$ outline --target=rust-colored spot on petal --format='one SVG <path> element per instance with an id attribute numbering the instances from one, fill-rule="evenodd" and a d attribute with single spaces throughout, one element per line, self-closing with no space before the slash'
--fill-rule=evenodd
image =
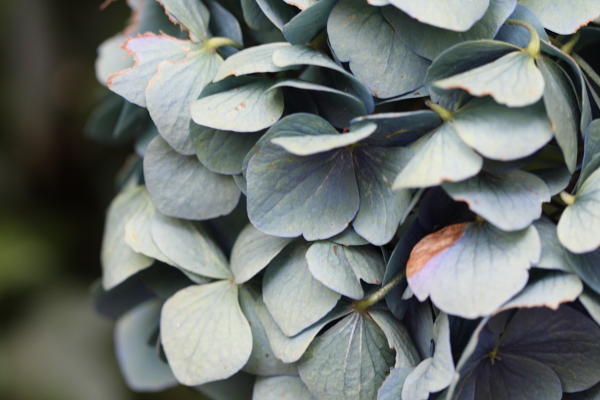
<path id="1" fill-rule="evenodd" d="M 246 104 L 247 103 L 243 102 L 241 103 L 240 104 L 241 109 L 242 108 L 246 108 Z"/>
<path id="2" fill-rule="evenodd" d="M 463 223 L 459 224 L 451 225 L 440 230 L 425 237 L 420 241 L 416 245 L 411 252 L 407 265 L 406 271 L 407 277 L 409 277 L 419 272 L 427 263 L 427 262 L 438 254 L 450 247 L 461 237 L 467 223 Z"/>
<path id="3" fill-rule="evenodd" d="M 386 138 L 390 138 L 398 134 L 399 134 L 411 131 L 408 129 L 400 129 L 395 131 L 390 134 L 387 135 Z"/>
<path id="4" fill-rule="evenodd" d="M 336 245 L 333 245 L 333 251 L 336 256 L 338 256 L 337 247 Z"/>

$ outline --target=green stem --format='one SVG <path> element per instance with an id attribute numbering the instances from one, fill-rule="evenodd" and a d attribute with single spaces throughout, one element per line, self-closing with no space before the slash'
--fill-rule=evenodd
<path id="1" fill-rule="evenodd" d="M 453 113 L 445 108 L 429 100 L 428 99 L 425 103 L 427 107 L 436 112 L 440 117 L 443 121 L 447 121 L 451 119 L 453 115 Z"/>
<path id="2" fill-rule="evenodd" d="M 309 43 L 309 46 L 317 50 L 320 50 L 324 48 L 327 44 L 327 31 L 328 30 L 324 29 Z"/>
<path id="3" fill-rule="evenodd" d="M 583 59 L 576 53 L 572 53 L 571 56 L 577 63 L 584 72 L 599 86 L 600 86 L 600 75 Z"/>
<path id="4" fill-rule="evenodd" d="M 560 197 L 567 206 L 573 205 L 576 199 L 576 196 L 574 196 L 564 191 L 560 193 Z"/>
<path id="5" fill-rule="evenodd" d="M 556 47 L 561 48 L 563 45 L 558 38 L 560 35 L 555 38 L 554 38 L 550 36 L 549 37 L 551 44 L 552 44 Z"/>
<path id="6" fill-rule="evenodd" d="M 578 30 L 578 32 L 574 34 L 572 38 L 560 48 L 563 53 L 568 54 L 570 55 L 574 47 L 577 43 L 580 37 L 580 33 Z"/>
<path id="7" fill-rule="evenodd" d="M 530 35 L 530 41 L 524 51 L 536 59 L 540 56 L 541 48 L 540 38 L 538 33 L 534 27 L 526 22 L 520 20 L 510 19 L 505 22 L 505 24 L 510 25 L 520 26 L 526 28 Z"/>
<path id="8" fill-rule="evenodd" d="M 203 43 L 206 47 L 212 50 L 215 50 L 220 47 L 225 46 L 232 46 L 238 49 L 239 50 L 243 49 L 243 46 L 235 41 L 231 39 L 222 37 L 214 37 L 207 40 Z"/>
<path id="9" fill-rule="evenodd" d="M 405 271 L 401 271 L 388 283 L 382 287 L 370 296 L 354 303 L 354 310 L 359 313 L 364 312 L 381 300 L 395 287 L 402 281 L 405 276 Z"/>

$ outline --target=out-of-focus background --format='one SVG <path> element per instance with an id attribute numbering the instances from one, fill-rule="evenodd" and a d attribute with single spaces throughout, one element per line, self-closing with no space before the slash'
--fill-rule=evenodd
<path id="1" fill-rule="evenodd" d="M 114 177 L 132 150 L 131 146 L 116 148 L 98 144 L 84 137 L 83 131 L 86 118 L 106 90 L 95 80 L 94 63 L 97 45 L 123 28 L 131 13 L 124 0 L 117 0 L 100 12 L 101 0 L 0 0 L 0 238 L 0 400 L 66 400 L 203 399 L 200 395 L 188 388 L 180 387 L 156 394 L 135 394 L 127 389 L 115 361 L 112 338 L 113 322 L 94 314 L 89 288 L 100 275 L 99 254 L 106 208 L 115 194 Z"/>
<path id="2" fill-rule="evenodd" d="M 86 119 L 106 90 L 95 80 L 94 65 L 97 45 L 123 28 L 131 13 L 124 0 L 117 0 L 101 11 L 102 0 L 0 0 L 0 227 L 0 400 L 117 400 L 156 399 L 183 400 L 204 398 L 190 388 L 178 387 L 156 394 L 137 394 L 128 390 L 115 362 L 112 337 L 113 322 L 94 314 L 90 293 L 91 284 L 101 275 L 99 257 L 105 211 L 115 192 L 114 177 L 132 150 L 131 146 L 108 147 L 85 138 L 83 132 Z"/>

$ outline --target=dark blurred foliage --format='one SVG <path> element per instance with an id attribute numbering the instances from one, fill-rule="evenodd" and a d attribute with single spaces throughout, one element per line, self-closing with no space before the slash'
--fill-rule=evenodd
<path id="1" fill-rule="evenodd" d="M 96 81 L 94 67 L 97 45 L 124 27 L 130 12 L 124 0 L 116 1 L 100 12 L 101 0 L 5 0 L 0 2 L 0 145 L 0 398 L 4 400 L 59 400 L 199 399 L 203 397 L 188 388 L 179 387 L 160 394 L 134 394 L 127 390 L 118 370 L 113 351 L 112 336 L 113 323 L 95 315 L 88 290 L 101 273 L 99 254 L 106 208 L 115 194 L 115 176 L 132 150 L 129 146 L 119 148 L 103 146 L 84 137 L 83 130 L 86 118 L 107 90 Z"/>

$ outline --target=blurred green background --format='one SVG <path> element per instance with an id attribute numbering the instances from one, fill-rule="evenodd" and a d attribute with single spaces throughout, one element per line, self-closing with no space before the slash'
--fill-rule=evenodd
<path id="1" fill-rule="evenodd" d="M 84 138 L 83 129 L 87 117 L 105 90 L 95 79 L 94 64 L 97 45 L 122 29 L 131 13 L 124 0 L 118 0 L 100 12 L 101 0 L 0 0 L 0 48 L 2 52 L 0 72 L 0 400 L 59 400 L 202 399 L 202 395 L 182 386 L 157 394 L 135 394 L 127 389 L 118 369 L 114 356 L 112 338 L 113 322 L 94 314 L 90 296 L 90 286 L 100 275 L 99 254 L 106 208 L 115 194 L 114 177 L 131 151 L 131 147 L 109 148 Z"/>

